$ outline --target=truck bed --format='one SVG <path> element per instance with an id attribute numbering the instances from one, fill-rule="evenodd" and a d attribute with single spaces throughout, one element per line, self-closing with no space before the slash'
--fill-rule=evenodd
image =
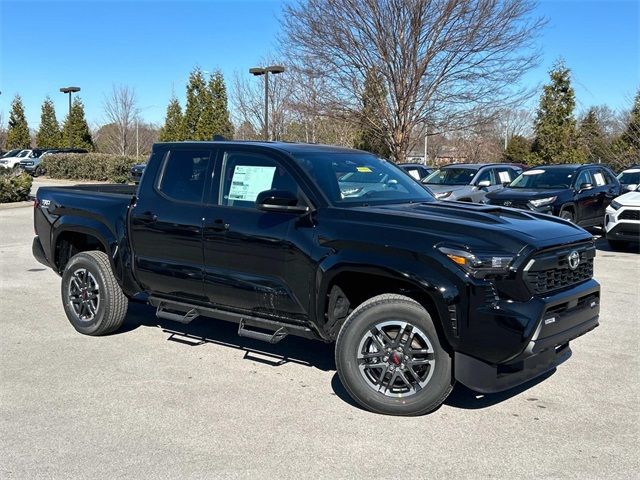
<path id="1" fill-rule="evenodd" d="M 128 196 L 130 197 L 134 195 L 137 189 L 137 185 L 122 184 L 116 183 L 108 184 L 101 183 L 97 184 L 79 184 L 71 186 L 52 186 L 40 187 L 52 191 L 64 191 L 62 192 L 78 191 L 86 193 L 94 193 L 111 195 Z"/>

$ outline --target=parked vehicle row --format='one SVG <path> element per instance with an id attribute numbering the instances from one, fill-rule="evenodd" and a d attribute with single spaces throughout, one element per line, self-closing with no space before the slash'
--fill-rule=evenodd
<path id="1" fill-rule="evenodd" d="M 87 149 L 73 148 L 37 148 L 33 149 L 14 149 L 7 152 L 0 158 L 0 166 L 12 169 L 17 168 L 21 168 L 25 171 L 35 176 L 39 175 L 42 171 L 39 167 L 42 161 L 42 158 L 48 155 L 56 153 L 88 153 Z"/>
<path id="2" fill-rule="evenodd" d="M 606 237 L 611 247 L 615 249 L 620 249 L 630 243 L 634 245 L 637 249 L 640 244 L 640 184 L 636 184 L 635 189 L 620 196 L 613 200 L 606 210 L 605 221 L 605 226 Z"/>
<path id="3" fill-rule="evenodd" d="M 19 161 L 19 166 L 28 173 L 32 174 L 34 176 L 38 176 L 43 173 L 41 166 L 41 162 L 46 156 L 59 153 L 88 153 L 87 149 L 73 148 L 59 148 L 55 149 L 46 149 L 39 155 Z"/>
<path id="4" fill-rule="evenodd" d="M 103 335 L 118 329 L 124 320 L 129 299 L 147 299 L 159 318 L 187 323 L 200 316 L 237 322 L 239 335 L 275 343 L 292 334 L 335 343 L 336 366 L 343 386 L 358 403 L 375 412 L 400 415 L 420 415 L 436 409 L 446 399 L 456 381 L 484 393 L 508 389 L 545 373 L 571 356 L 569 342 L 599 326 L 600 286 L 592 277 L 595 248 L 592 236 L 577 225 L 537 212 L 471 203 L 437 202 L 430 192 L 397 166 L 368 153 L 344 148 L 304 144 L 214 141 L 155 144 L 139 186 L 101 185 L 39 188 L 34 206 L 33 256 L 62 276 L 62 305 L 73 328 L 86 335 Z"/>

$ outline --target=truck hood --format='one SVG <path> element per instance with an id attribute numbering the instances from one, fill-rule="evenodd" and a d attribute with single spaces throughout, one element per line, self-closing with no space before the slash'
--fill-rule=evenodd
<path id="1" fill-rule="evenodd" d="M 521 188 L 507 188 L 509 187 L 493 192 L 487 194 L 486 197 L 491 200 L 503 201 L 508 200 L 520 203 L 535 199 L 551 197 L 560 195 L 567 191 L 567 189 L 543 189 Z"/>
<path id="2" fill-rule="evenodd" d="M 616 202 L 624 206 L 631 206 L 640 207 L 640 192 L 630 192 L 615 198 Z"/>
<path id="3" fill-rule="evenodd" d="M 370 224 L 375 224 L 379 228 L 397 228 L 406 241 L 415 235 L 416 248 L 421 235 L 429 237 L 425 244 L 452 243 L 464 246 L 472 242 L 475 248 L 494 251 L 518 252 L 528 246 L 536 249 L 580 241 L 587 241 L 593 238 L 587 231 L 569 222 L 553 216 L 522 210 L 463 202 L 431 202 L 429 203 L 399 204 L 380 206 L 359 207 L 348 210 L 357 211 L 362 215 L 356 215 L 348 220 Z"/>

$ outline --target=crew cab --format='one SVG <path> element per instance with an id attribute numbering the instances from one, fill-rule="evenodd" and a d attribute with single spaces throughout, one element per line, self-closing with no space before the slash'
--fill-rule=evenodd
<path id="1" fill-rule="evenodd" d="M 503 190 L 487 194 L 485 203 L 529 210 L 558 216 L 584 227 L 602 226 L 606 208 L 614 198 L 621 194 L 621 185 L 611 170 L 607 166 L 596 164 L 567 164 L 535 167 L 525 171 Z"/>
<path id="2" fill-rule="evenodd" d="M 33 256 L 62 276 L 62 306 L 72 326 L 85 335 L 102 335 L 118 330 L 126 316 L 128 301 L 142 299 L 155 307 L 157 317 L 166 320 L 186 323 L 203 316 L 238 323 L 238 335 L 275 343 L 292 334 L 335 344 L 336 366 L 343 385 L 355 400 L 373 412 L 416 416 L 438 408 L 457 381 L 480 392 L 494 392 L 514 387 L 556 367 L 570 356 L 570 341 L 598 326 L 600 286 L 592 277 L 595 249 L 592 235 L 570 222 L 534 212 L 487 205 L 436 201 L 430 192 L 395 165 L 366 152 L 330 146 L 284 143 L 215 141 L 155 144 L 139 185 L 111 185 L 39 188 L 34 208 Z M 366 188 L 354 187 L 353 176 Z"/>

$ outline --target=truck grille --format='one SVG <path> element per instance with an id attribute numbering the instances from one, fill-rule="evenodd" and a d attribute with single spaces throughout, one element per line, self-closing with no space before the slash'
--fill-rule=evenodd
<path id="1" fill-rule="evenodd" d="M 545 294 L 573 286 L 589 279 L 593 276 L 593 265 L 595 254 L 595 246 L 591 243 L 557 248 L 538 253 L 527 262 L 523 277 L 528 288 L 533 295 Z M 569 257 L 574 251 L 579 257 L 578 265 L 571 269 Z"/>
<path id="2" fill-rule="evenodd" d="M 640 221 L 640 210 L 625 210 L 620 214 L 618 218 L 621 220 L 631 220 Z"/>

